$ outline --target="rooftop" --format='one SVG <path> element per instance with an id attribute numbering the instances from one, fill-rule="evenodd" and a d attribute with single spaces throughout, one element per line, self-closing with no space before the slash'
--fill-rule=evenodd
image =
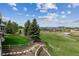
<path id="1" fill-rule="evenodd" d="M 5 24 L 1 23 L 0 26 L 5 26 Z"/>

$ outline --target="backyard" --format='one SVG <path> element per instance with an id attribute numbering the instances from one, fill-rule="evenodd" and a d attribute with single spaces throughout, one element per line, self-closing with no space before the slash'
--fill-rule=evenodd
<path id="1" fill-rule="evenodd" d="M 53 56 L 60 56 L 65 55 L 63 56 L 68 56 L 77 55 L 75 56 L 79 55 L 79 39 L 78 35 L 77 37 L 70 35 L 65 35 L 64 32 L 53 32 L 41 31 L 41 33 L 40 37 L 43 42 L 45 42 L 46 48 L 47 48 L 49 53 Z M 10 34 L 6 35 L 5 36 L 5 42 L 4 40 L 3 45 L 28 45 L 30 42 L 30 40 L 26 37 L 18 35 Z"/>
<path id="2" fill-rule="evenodd" d="M 3 45 L 28 45 L 30 42 L 30 40 L 26 37 L 18 35 L 12 34 L 8 34 L 6 35 L 5 36 L 5 42 L 4 40 Z"/>
<path id="3" fill-rule="evenodd" d="M 75 56 L 79 55 L 79 38 L 77 35 L 77 37 L 73 35 L 75 34 L 71 35 L 65 35 L 64 32 L 53 32 L 41 31 L 41 33 L 40 37 L 43 43 L 44 41 L 46 46 L 46 47 L 49 53 L 53 56 L 68 56 L 77 55 Z M 13 34 L 9 34 L 5 35 L 5 41 L 1 44 L 6 45 L 27 45 L 31 42 L 30 41 L 27 37 Z"/>

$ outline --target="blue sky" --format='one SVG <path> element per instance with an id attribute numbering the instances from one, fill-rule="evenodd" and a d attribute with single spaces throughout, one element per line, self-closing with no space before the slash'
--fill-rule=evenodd
<path id="1" fill-rule="evenodd" d="M 3 16 L 3 20 L 5 21 L 9 20 L 17 22 L 19 25 L 23 26 L 25 22 L 29 19 L 31 21 L 34 19 L 32 18 L 36 18 L 38 23 L 40 27 L 56 27 L 60 26 L 73 27 L 79 27 L 79 4 L 77 3 L 3 3 L 1 4 L 0 5 L 0 12 L 1 12 Z"/>

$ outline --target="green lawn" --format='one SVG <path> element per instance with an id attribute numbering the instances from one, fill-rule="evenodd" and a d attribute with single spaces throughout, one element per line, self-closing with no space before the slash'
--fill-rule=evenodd
<path id="1" fill-rule="evenodd" d="M 79 37 L 75 38 L 70 36 L 65 36 L 61 34 L 63 33 L 59 32 L 57 33 L 53 32 L 55 33 L 51 32 L 41 32 L 41 37 L 42 41 L 46 42 L 46 47 L 47 47 L 49 52 L 51 55 L 60 56 L 70 56 L 79 55 L 79 39 L 78 41 Z"/>
<path id="2" fill-rule="evenodd" d="M 4 40 L 3 45 L 22 45 L 26 44 L 26 46 L 29 42 L 30 43 L 29 39 L 25 37 L 19 35 L 7 34 L 9 35 L 5 35 L 5 42 Z"/>

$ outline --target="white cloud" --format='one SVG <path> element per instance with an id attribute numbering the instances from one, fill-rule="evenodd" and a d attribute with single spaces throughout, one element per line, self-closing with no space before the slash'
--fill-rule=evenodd
<path id="1" fill-rule="evenodd" d="M 20 16 L 24 14 L 20 13 L 17 13 L 17 15 L 21 15 Z"/>
<path id="2" fill-rule="evenodd" d="M 68 8 L 71 8 L 72 7 L 70 3 L 68 6 Z"/>
<path id="3" fill-rule="evenodd" d="M 46 5 L 45 3 L 45 8 L 50 9 L 57 9 L 56 5 L 51 3 L 47 3 Z"/>
<path id="4" fill-rule="evenodd" d="M 68 12 L 62 11 L 61 13 L 62 15 L 71 14 L 71 11 L 66 11 Z M 65 17 L 64 15 L 63 17 Z"/>
<path id="5" fill-rule="evenodd" d="M 16 7 L 16 3 L 8 3 L 8 6 L 9 4 L 14 11 L 18 11 L 18 9 Z"/>
<path id="6" fill-rule="evenodd" d="M 72 3 L 67 6 L 69 8 L 74 7 L 72 8 L 79 7 L 79 3 Z"/>
<path id="7" fill-rule="evenodd" d="M 47 16 L 39 16 L 38 18 L 42 20 L 42 19 L 46 21 L 52 21 L 57 20 L 57 18 L 59 15 L 55 13 L 48 13 Z"/>
<path id="8" fill-rule="evenodd" d="M 71 11 L 67 11 L 67 14 L 71 14 Z"/>
<path id="9" fill-rule="evenodd" d="M 44 12 L 43 13 L 47 12 L 47 10 L 40 10 L 40 12 Z"/>
<path id="10" fill-rule="evenodd" d="M 72 5 L 75 9 L 75 7 L 79 7 L 79 3 L 72 3 Z"/>
<path id="11" fill-rule="evenodd" d="M 55 13 L 48 13 L 49 18 L 50 17 L 55 18 L 60 15 L 57 14 Z"/>
<path id="12" fill-rule="evenodd" d="M 7 21 L 11 19 L 11 18 L 6 16 L 2 16 L 2 20 L 5 21 Z"/>
<path id="13" fill-rule="evenodd" d="M 35 15 L 36 14 L 31 15 L 34 17 Z"/>
<path id="14" fill-rule="evenodd" d="M 69 8 L 74 7 L 72 8 L 79 7 L 79 3 L 72 3 L 67 6 Z"/>
<path id="15" fill-rule="evenodd" d="M 24 11 L 27 11 L 27 9 L 28 8 L 24 7 Z"/>
<path id="16" fill-rule="evenodd" d="M 40 9 L 41 9 L 41 7 L 42 3 L 37 3 L 37 8 Z"/>
<path id="17" fill-rule="evenodd" d="M 65 11 L 62 11 L 61 14 L 65 14 Z"/>
<path id="18" fill-rule="evenodd" d="M 45 12 L 49 9 L 58 9 L 56 5 L 57 4 L 49 3 L 38 3 L 37 6 L 36 10 L 38 10 L 38 9 L 42 11 L 43 12 Z"/>
<path id="19" fill-rule="evenodd" d="M 15 7 L 13 7 L 11 8 L 15 11 L 17 11 L 19 10 Z"/>
<path id="20" fill-rule="evenodd" d="M 30 14 L 26 14 L 26 17 L 30 16 L 28 15 Z"/>
<path id="21" fill-rule="evenodd" d="M 79 23 L 79 19 L 72 21 L 74 23 Z"/>
<path id="22" fill-rule="evenodd" d="M 61 15 L 61 18 L 66 18 L 68 16 L 64 15 Z"/>
<path id="23" fill-rule="evenodd" d="M 16 3 L 8 3 L 8 6 L 9 4 L 12 8 L 12 6 L 16 6 Z"/>

